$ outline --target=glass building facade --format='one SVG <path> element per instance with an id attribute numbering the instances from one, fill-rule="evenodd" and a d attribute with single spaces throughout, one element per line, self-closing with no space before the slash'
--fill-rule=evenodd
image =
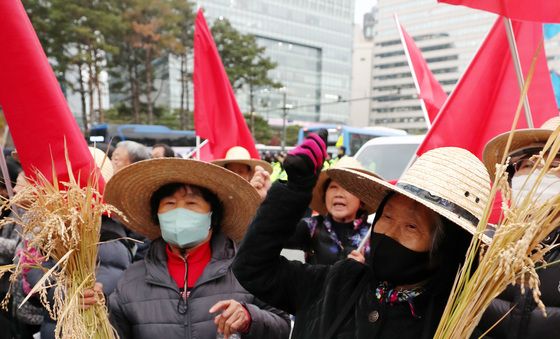
<path id="1" fill-rule="evenodd" d="M 371 108 L 369 120 L 369 125 L 379 125 L 404 129 L 412 133 L 424 133 L 427 127 L 410 71 L 396 27 L 394 13 L 398 15 L 400 22 L 421 50 L 431 70 L 446 92 L 450 93 L 466 68 L 494 22 L 496 15 L 459 6 L 448 5 L 430 0 L 378 0 L 378 20 L 374 28 L 374 50 L 372 76 Z"/>
<path id="2" fill-rule="evenodd" d="M 215 20 L 226 19 L 240 32 L 254 34 L 259 45 L 266 47 L 266 55 L 278 64 L 277 68 L 269 73 L 270 78 L 283 84 L 284 89 L 261 88 L 256 91 L 254 99 L 255 112 L 268 119 L 282 118 L 283 96 L 285 90 L 289 120 L 312 122 L 329 122 L 346 123 L 349 117 L 349 105 L 345 102 L 335 103 L 349 98 L 351 85 L 352 35 L 352 27 L 354 8 L 354 0 L 286 0 L 280 1 L 258 0 L 198 0 L 197 5 L 203 8 L 209 25 Z M 170 59 L 168 95 L 162 93 L 162 97 L 173 107 L 179 107 L 180 85 L 172 79 L 178 79 L 178 64 Z M 242 112 L 249 112 L 249 92 L 243 89 L 235 93 Z"/>

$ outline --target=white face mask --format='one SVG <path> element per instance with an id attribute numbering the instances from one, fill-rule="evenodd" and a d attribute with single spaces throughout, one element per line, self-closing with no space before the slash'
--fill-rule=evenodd
<path id="1" fill-rule="evenodd" d="M 527 175 L 518 175 L 513 177 L 511 185 L 512 193 L 512 205 L 521 204 L 528 195 L 530 191 L 535 185 L 537 177 L 540 175 L 541 170 L 535 170 L 530 177 Z M 543 203 L 553 197 L 560 193 L 560 178 L 553 174 L 548 173 L 543 176 L 542 180 L 533 195 L 533 197 L 536 203 Z"/>

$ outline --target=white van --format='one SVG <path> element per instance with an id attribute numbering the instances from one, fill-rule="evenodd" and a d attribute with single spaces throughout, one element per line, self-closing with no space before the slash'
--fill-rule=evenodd
<path id="1" fill-rule="evenodd" d="M 362 146 L 354 156 L 367 169 L 373 171 L 389 181 L 399 179 L 415 154 L 417 149 L 424 139 L 425 135 L 408 135 L 404 136 L 400 136 L 380 137 L 370 140 Z"/>

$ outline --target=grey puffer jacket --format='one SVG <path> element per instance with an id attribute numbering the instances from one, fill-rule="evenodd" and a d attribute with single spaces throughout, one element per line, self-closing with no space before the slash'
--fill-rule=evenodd
<path id="1" fill-rule="evenodd" d="M 108 297 L 115 289 L 119 280 L 122 276 L 124 272 L 132 262 L 132 254 L 130 248 L 132 247 L 126 240 L 116 240 L 127 237 L 126 232 L 123 225 L 110 218 L 104 216 L 101 228 L 101 234 L 100 239 L 101 243 L 98 248 L 98 266 L 96 270 L 96 280 L 103 284 L 103 292 Z"/>
<path id="2" fill-rule="evenodd" d="M 20 233 L 17 231 L 21 228 L 14 223 L 10 223 L 0 228 L 0 265 L 6 265 L 14 263 L 14 256 L 15 256 L 17 247 L 21 240 Z M 9 289 L 9 274 L 4 274 L 0 279 L 0 292 L 7 292 Z"/>
<path id="3" fill-rule="evenodd" d="M 111 322 L 118 332 L 121 338 L 153 339 L 163 335 L 168 339 L 216 339 L 216 327 L 213 321 L 215 314 L 210 314 L 209 310 L 217 301 L 232 299 L 245 304 L 252 319 L 249 332 L 241 337 L 249 339 L 274 339 L 289 338 L 290 324 L 288 315 L 261 302 L 243 288 L 234 276 L 231 270 L 235 249 L 233 242 L 220 233 L 212 235 L 211 246 L 212 258 L 193 288 L 186 302 L 181 301 L 179 289 L 168 272 L 165 242 L 160 238 L 153 242 L 144 260 L 132 264 L 119 282 L 109 301 Z"/>

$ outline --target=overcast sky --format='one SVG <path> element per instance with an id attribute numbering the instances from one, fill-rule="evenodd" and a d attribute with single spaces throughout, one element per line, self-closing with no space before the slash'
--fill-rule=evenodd
<path id="1" fill-rule="evenodd" d="M 373 6 L 377 3 L 377 0 L 355 0 L 355 9 L 354 22 L 358 24 L 362 24 L 363 18 L 363 14 L 370 11 Z"/>

